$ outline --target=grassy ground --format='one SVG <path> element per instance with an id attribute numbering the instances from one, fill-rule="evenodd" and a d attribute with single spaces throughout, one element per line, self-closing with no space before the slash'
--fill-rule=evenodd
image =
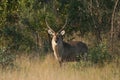
<path id="1" fill-rule="evenodd" d="M 96 66 L 92 66 L 86 67 L 76 65 L 76 63 L 67 63 L 65 64 L 61 67 L 59 67 L 58 63 L 55 61 L 53 57 L 49 56 L 46 57 L 45 60 L 41 60 L 37 58 L 33 60 L 29 60 L 29 58 L 25 56 L 23 56 L 21 57 L 16 59 L 15 63 L 16 67 L 16 69 L 10 69 L 6 70 L 6 71 L 1 69 L 0 72 L 0 80 L 120 80 L 120 68 L 114 63 L 107 64 L 104 66 L 100 67 Z"/>

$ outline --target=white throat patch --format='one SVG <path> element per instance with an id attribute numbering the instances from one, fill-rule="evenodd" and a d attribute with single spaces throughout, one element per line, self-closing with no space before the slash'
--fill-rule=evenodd
<path id="1" fill-rule="evenodd" d="M 57 44 L 53 39 L 52 41 L 52 45 L 56 46 Z"/>

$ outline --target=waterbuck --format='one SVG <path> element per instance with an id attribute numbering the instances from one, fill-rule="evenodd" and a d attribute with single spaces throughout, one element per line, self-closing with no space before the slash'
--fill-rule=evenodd
<path id="1" fill-rule="evenodd" d="M 51 41 L 52 45 L 52 50 L 53 48 L 55 58 L 59 61 L 60 65 L 61 65 L 62 62 L 67 61 L 79 61 L 81 55 L 82 56 L 85 58 L 87 55 L 88 48 L 86 44 L 80 41 L 75 41 L 67 42 L 63 41 L 62 35 L 63 36 L 65 34 L 65 30 L 63 30 L 65 27 L 67 23 L 67 18 L 66 21 L 63 27 L 57 32 L 54 31 L 48 24 L 46 20 L 45 18 L 45 20 L 46 24 L 49 30 L 48 31 L 49 34 L 53 36 L 52 39 L 52 43 Z"/>

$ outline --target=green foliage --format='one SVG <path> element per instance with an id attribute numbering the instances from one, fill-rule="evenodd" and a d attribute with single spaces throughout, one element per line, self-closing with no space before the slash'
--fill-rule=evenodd
<path id="1" fill-rule="evenodd" d="M 92 63 L 103 64 L 107 62 L 110 62 L 112 59 L 112 57 L 108 51 L 105 45 L 101 44 L 97 46 L 90 49 L 88 58 L 90 62 L 91 61 Z"/>
<path id="2" fill-rule="evenodd" d="M 15 59 L 15 54 L 11 53 L 9 50 L 9 48 L 0 48 L 0 66 L 4 68 L 7 66 L 13 66 L 13 62 Z"/>
<path id="3" fill-rule="evenodd" d="M 36 35 L 41 34 L 40 37 L 44 36 L 45 38 L 45 35 L 43 35 L 45 32 L 43 25 L 44 27 L 44 21 L 43 23 L 44 17 L 43 11 L 42 7 L 43 9 L 43 4 L 41 4 L 41 1 L 36 1 L 38 0 L 34 1 L 28 0 L 29 1 L 23 0 L 18 1 L 20 0 L 18 0 L 14 1 L 16 0 L 11 1 L 9 0 L 5 0 L 7 1 L 3 1 L 1 5 L 1 6 L 6 9 L 2 9 L 4 13 L 1 13 L 1 16 L 4 18 L 1 18 L 1 23 L 2 27 L 0 28 L 1 34 L 1 45 L 4 46 L 8 46 L 12 47 L 11 49 L 28 52 L 34 50 L 32 51 L 36 50 L 36 46 L 38 46 L 38 44 L 36 42 Z M 3 20 L 3 19 L 5 19 L 4 23 Z M 4 15 L 6 16 L 3 16 Z"/>

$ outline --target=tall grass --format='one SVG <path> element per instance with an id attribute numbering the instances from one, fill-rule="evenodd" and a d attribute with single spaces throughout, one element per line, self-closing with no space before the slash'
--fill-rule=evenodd
<path id="1" fill-rule="evenodd" d="M 16 59 L 17 60 L 13 63 L 17 66 L 15 68 L 11 69 L 8 68 L 7 70 L 2 70 L 1 68 L 0 73 L 0 80 L 120 80 L 120 70 L 119 66 L 114 63 L 106 64 L 106 65 L 101 67 L 95 66 L 84 67 L 82 66 L 77 66 L 77 63 L 71 62 L 73 63 L 66 63 L 61 67 L 59 67 L 59 65 L 54 59 L 52 56 L 49 55 L 45 57 L 45 60 L 42 60 L 38 58 L 32 59 L 30 60 L 28 56 L 22 56 Z"/>

